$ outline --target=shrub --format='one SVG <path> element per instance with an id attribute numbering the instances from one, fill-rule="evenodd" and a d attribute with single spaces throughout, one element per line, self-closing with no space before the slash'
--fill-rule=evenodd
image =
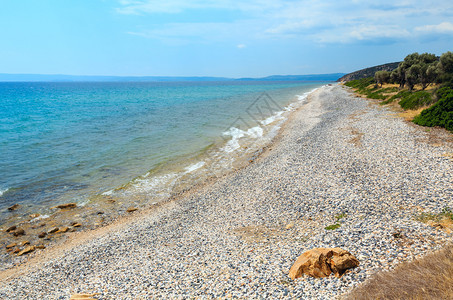
<path id="1" fill-rule="evenodd" d="M 332 225 L 330 225 L 324 228 L 327 230 L 333 230 L 337 229 L 342 225 L 338 223 Z"/>
<path id="2" fill-rule="evenodd" d="M 453 132 L 453 89 L 448 92 L 444 91 L 441 92 L 442 98 L 431 107 L 422 111 L 419 115 L 414 118 L 413 122 L 419 125 L 431 127 L 436 126 L 444 127 L 448 130 Z"/>
<path id="3" fill-rule="evenodd" d="M 400 106 L 404 109 L 416 109 L 421 107 L 424 106 L 432 104 L 435 101 L 429 92 L 423 91 L 419 91 L 415 92 L 407 92 L 410 94 L 404 94 L 399 102 Z"/>
<path id="4" fill-rule="evenodd" d="M 370 78 L 364 78 L 347 82 L 345 85 L 350 87 L 353 88 L 358 89 L 358 92 L 361 92 L 365 90 L 368 86 L 372 84 L 376 84 L 376 82 L 374 78 L 372 77 L 368 77 Z"/>

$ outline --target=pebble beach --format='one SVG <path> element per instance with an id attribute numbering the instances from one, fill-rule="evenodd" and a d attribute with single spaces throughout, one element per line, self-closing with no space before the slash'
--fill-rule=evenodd
<path id="1" fill-rule="evenodd" d="M 447 208 L 453 208 L 453 139 L 450 133 L 437 129 L 427 129 L 407 123 L 392 110 L 356 96 L 347 88 L 340 85 L 327 85 L 310 94 L 305 104 L 292 113 L 273 142 L 264 149 L 260 156 L 241 168 L 186 192 L 176 199 L 134 214 L 105 228 L 73 234 L 73 242 L 34 252 L 27 261 L 14 268 L 0 272 L 0 299 L 68 299 L 74 293 L 92 293 L 96 299 L 214 299 L 223 298 L 258 299 L 337 299 L 377 272 L 392 269 L 401 262 L 420 257 L 453 241 L 453 234 L 419 221 L 416 217 L 422 214 L 436 214 Z M 303 252 L 318 247 L 341 247 L 356 256 L 361 264 L 340 278 L 333 277 L 318 279 L 305 276 L 293 281 L 288 276 L 289 268 Z"/>

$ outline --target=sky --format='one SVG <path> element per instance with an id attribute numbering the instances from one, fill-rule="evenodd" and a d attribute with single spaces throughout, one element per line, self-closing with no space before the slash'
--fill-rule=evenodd
<path id="1" fill-rule="evenodd" d="M 205 76 L 238 77 L 262 77 L 270 75 L 346 73 L 367 67 L 390 62 L 399 61 L 412 52 L 441 54 L 447 51 L 453 51 L 453 1 L 430 0 L 422 1 L 409 0 L 357 1 L 328 0 L 324 1 L 284 0 L 90 0 L 0 0 L 0 73 L 27 74 L 108 75 L 125 76 Z"/>

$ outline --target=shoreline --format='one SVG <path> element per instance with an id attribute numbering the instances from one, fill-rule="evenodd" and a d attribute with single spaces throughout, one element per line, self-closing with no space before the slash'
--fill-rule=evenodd
<path id="1" fill-rule="evenodd" d="M 150 210 L 164 203 L 173 201 L 195 186 L 203 185 L 205 181 L 209 181 L 243 167 L 255 159 L 277 134 L 281 125 L 293 111 L 303 103 L 310 92 L 306 91 L 302 94 L 293 96 L 292 102 L 282 108 L 277 106 L 280 110 L 273 110 L 262 115 L 268 117 L 264 120 L 256 119 L 254 126 L 261 127 L 240 128 L 247 131 L 259 128 L 262 134 L 257 137 L 248 137 L 248 131 L 243 138 L 234 136 L 229 139 L 223 137 L 202 151 L 192 154 L 187 159 L 177 158 L 173 161 L 158 166 L 144 175 L 140 175 L 119 187 L 104 193 L 93 196 L 82 205 L 78 203 L 76 207 L 68 209 L 46 209 L 47 212 L 35 213 L 16 219 L 12 218 L 0 226 L 4 229 L 0 233 L 0 244 L 4 244 L 1 251 L 10 250 L 18 251 L 25 249 L 26 245 L 9 249 L 4 248 L 16 242 L 19 246 L 26 241 L 33 245 L 41 247 L 53 247 L 70 239 L 66 233 L 85 231 L 92 231 L 116 222 L 120 219 L 130 217 L 129 209 L 134 210 Z M 0 271 L 9 269 L 13 265 L 21 264 L 26 258 L 18 257 L 13 253 L 1 253 L 0 259 L 4 264 Z M 12 226 L 25 230 L 26 234 L 23 238 L 11 238 L 11 233 L 4 232 Z M 48 234 L 43 238 L 36 237 L 44 232 L 50 231 L 54 228 L 68 228 L 67 232 L 52 234 Z M 227 153 L 224 149 L 231 142 L 235 142 L 241 148 L 231 153 Z M 72 227 L 72 223 L 80 224 L 80 227 Z M 157 187 L 149 188 L 150 184 Z M 161 182 L 167 176 L 171 177 Z"/>
<path id="2" fill-rule="evenodd" d="M 278 112 L 279 117 L 283 114 L 287 114 L 287 116 L 265 125 L 272 125 L 266 130 L 271 131 L 277 129 L 276 135 L 271 136 L 269 141 L 258 143 L 258 148 L 251 153 L 242 152 L 234 161 L 234 168 L 226 169 L 219 173 L 207 177 L 200 181 L 194 182 L 184 186 L 180 186 L 179 190 L 173 192 L 166 198 L 158 202 L 153 202 L 140 206 L 140 210 L 129 214 L 118 214 L 111 219 L 106 223 L 99 226 L 91 227 L 86 227 L 79 231 L 69 232 L 64 236 L 57 237 L 50 245 L 50 247 L 23 259 L 12 267 L 0 270 L 0 279 L 4 280 L 9 277 L 21 273 L 21 269 L 35 268 L 39 264 L 55 255 L 61 255 L 66 250 L 89 241 L 97 236 L 138 220 L 149 214 L 158 211 L 165 210 L 167 206 L 171 206 L 173 202 L 178 201 L 190 195 L 207 187 L 222 178 L 229 176 L 253 163 L 265 154 L 279 138 L 285 127 L 295 113 L 303 107 L 309 100 L 309 95 L 321 88 L 322 86 L 305 93 L 304 95 L 295 95 L 295 100 Z M 61 211 L 67 213 L 59 218 L 67 218 L 78 214 L 70 209 Z M 198 163 L 209 156 L 207 153 L 194 155 L 198 158 L 193 161 Z M 132 186 L 135 179 L 126 184 Z M 215 151 L 219 151 L 222 147 L 218 145 Z M 78 207 L 79 210 L 84 211 L 85 207 Z M 105 194 L 104 192 L 101 196 L 111 196 Z"/>
<path id="3" fill-rule="evenodd" d="M 183 194 L 177 201 L 171 201 L 153 210 L 143 211 L 87 235 L 51 253 L 18 269 L 1 272 L 0 295 L 19 297 L 32 292 L 36 295 L 67 296 L 73 292 L 101 292 L 100 299 L 108 299 L 117 296 L 158 296 L 175 297 L 205 295 L 209 297 L 243 297 L 272 296 L 284 298 L 316 295 L 321 298 L 337 297 L 384 267 L 392 268 L 399 263 L 440 247 L 452 236 L 412 220 L 422 204 L 425 211 L 436 211 L 438 202 L 453 206 L 451 191 L 442 191 L 443 186 L 451 186 L 453 176 L 438 176 L 452 174 L 451 162 L 441 155 L 442 149 L 451 151 L 451 145 L 431 146 L 416 140 L 423 138 L 423 133 L 388 115 L 388 109 L 369 106 L 368 100 L 358 99 L 339 85 L 323 87 L 311 94 L 310 100 L 291 114 L 272 143 L 250 164 Z M 288 280 L 287 273 L 289 267 L 304 250 L 314 246 L 341 246 L 357 255 L 362 265 L 341 278 Z M 340 220 L 341 227 L 336 230 L 325 230 L 341 212 L 347 216 Z M 404 232 L 405 240 L 394 240 L 391 235 L 396 229 Z M 63 273 L 70 280 L 71 286 L 64 286 Z M 122 270 L 135 280 L 124 281 Z M 438 181 L 434 192 L 426 185 Z M 81 269 L 86 276 L 82 279 L 76 275 Z M 45 289 L 51 280 L 57 287 Z M 414 151 L 421 156 L 415 158 L 408 156 Z M 431 173 L 425 174 L 434 165 L 438 167 Z M 406 173 L 405 169 L 414 170 L 415 174 Z"/>

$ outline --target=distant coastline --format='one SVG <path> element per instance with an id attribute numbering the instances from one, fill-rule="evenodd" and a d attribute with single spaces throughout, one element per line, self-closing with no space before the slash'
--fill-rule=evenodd
<path id="1" fill-rule="evenodd" d="M 220 77 L 198 76 L 97 76 L 48 74 L 12 74 L 0 73 L 0 82 L 204 82 L 237 81 L 336 81 L 346 73 L 315 74 L 303 75 L 275 75 L 259 78 L 234 78 Z"/>

